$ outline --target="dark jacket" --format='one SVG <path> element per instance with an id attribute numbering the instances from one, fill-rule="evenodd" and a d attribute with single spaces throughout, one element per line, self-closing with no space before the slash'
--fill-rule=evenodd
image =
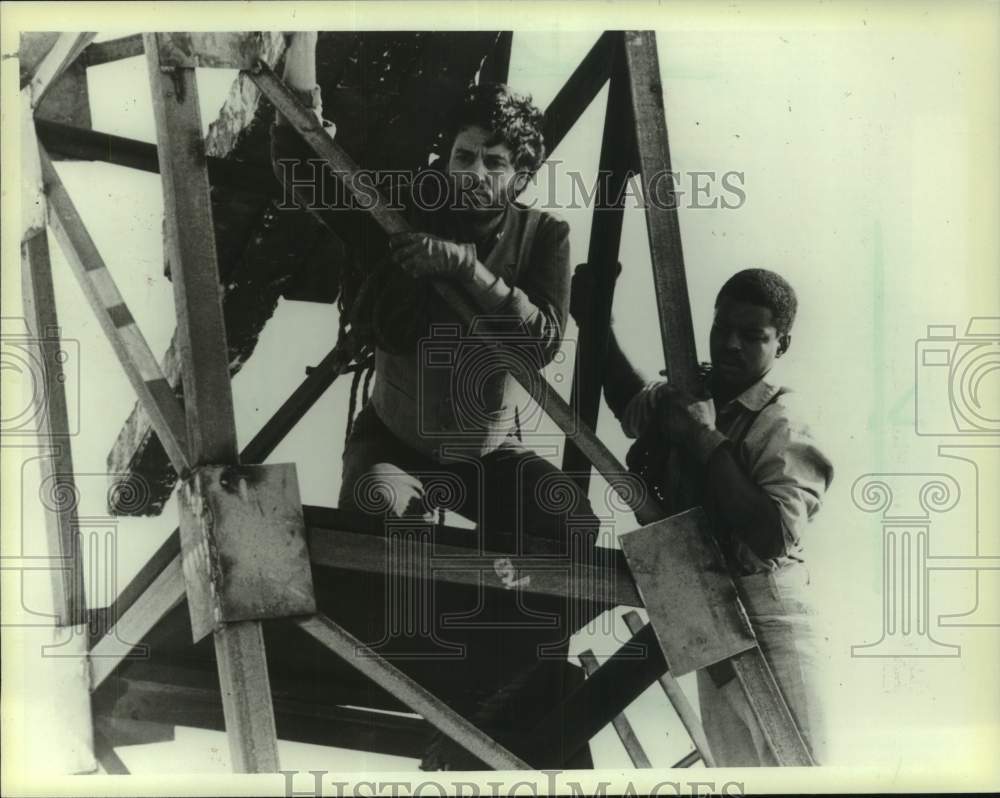
<path id="1" fill-rule="evenodd" d="M 376 379 L 371 400 L 382 421 L 396 436 L 416 450 L 438 458 L 441 444 L 460 445 L 466 453 L 479 456 L 495 449 L 515 427 L 514 370 L 523 371 L 530 378 L 551 361 L 560 347 L 569 307 L 570 268 L 568 224 L 550 214 L 515 203 L 507 207 L 497 234 L 476 243 L 479 261 L 513 288 L 505 302 L 491 313 L 478 316 L 471 328 L 461 323 L 444 301 L 424 284 L 394 270 L 386 271 L 385 299 L 392 302 L 409 301 L 420 305 L 416 339 L 405 352 L 376 348 Z M 361 255 L 363 265 L 384 255 L 362 211 L 318 210 L 316 215 Z M 415 229 L 459 241 L 462 236 L 454 214 L 446 207 L 423 211 L 407 192 L 403 192 L 404 213 Z M 272 159 L 280 178 L 277 160 L 315 157 L 293 129 L 278 125 L 272 127 Z M 501 344 L 497 347 L 483 346 L 480 339 Z"/>

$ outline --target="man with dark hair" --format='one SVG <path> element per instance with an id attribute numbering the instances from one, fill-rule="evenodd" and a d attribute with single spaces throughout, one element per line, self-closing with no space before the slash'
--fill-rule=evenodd
<path id="1" fill-rule="evenodd" d="M 379 516 L 436 519 L 440 511 L 451 510 L 477 523 L 480 546 L 487 551 L 535 553 L 525 536 L 548 539 L 544 553 L 577 553 L 594 547 L 598 525 L 586 496 L 558 468 L 522 444 L 513 372 L 533 378 L 558 352 L 568 311 L 570 281 L 568 224 L 549 214 L 514 201 L 544 159 L 541 112 L 529 101 L 497 83 L 471 87 L 453 116 L 440 169 L 423 183 L 418 179 L 406 214 L 415 231 L 391 236 L 387 252 L 361 234 L 348 215 L 324 208 L 317 215 L 360 252 L 361 268 L 376 281 L 368 293 L 371 305 L 355 311 L 350 323 L 374 338 L 375 380 L 372 396 L 354 421 L 344 451 L 339 507 Z M 473 596 L 473 607 L 416 608 L 434 614 L 434 629 L 425 642 L 459 643 L 466 647 L 466 662 L 478 678 L 479 700 L 458 707 L 495 734 L 526 732 L 563 693 L 569 635 L 575 630 L 551 624 L 564 610 L 539 616 L 535 605 L 511 619 L 514 590 L 506 602 Z M 285 57 L 284 80 L 322 121 L 322 103 L 315 73 L 316 33 L 293 34 Z M 272 156 L 279 179 L 288 180 L 287 166 L 313 157 L 280 113 L 272 130 Z M 430 286 L 430 279 L 448 281 L 481 313 L 469 328 Z M 455 677 L 450 668 L 436 667 L 425 673 L 442 692 L 469 676 Z M 426 767 L 446 766 L 456 753 L 439 751 L 425 760 Z M 439 186 L 444 176 L 448 202 L 424 202 Z M 518 717 L 501 719 L 503 706 L 516 703 Z M 441 623 L 445 611 L 453 617 L 450 628 Z"/>
<path id="2" fill-rule="evenodd" d="M 622 351 L 612 330 L 604 391 L 627 436 L 644 440 L 646 449 L 630 453 L 630 464 L 648 467 L 653 486 L 671 514 L 702 504 L 712 520 L 716 536 L 762 649 L 814 758 L 821 765 L 826 747 L 819 690 L 813 614 L 802 538 L 833 478 L 832 464 L 815 443 L 789 390 L 764 380 L 774 363 L 788 351 L 798 302 L 793 288 L 778 274 L 762 269 L 747 269 L 732 276 L 718 293 L 710 339 L 711 367 L 705 378 L 705 396 L 693 397 L 664 381 L 645 382 Z M 776 764 L 732 669 L 725 663 L 698 672 L 699 701 L 709 745 L 720 767 Z M 589 279 L 580 269 L 574 279 L 574 311 Z"/>

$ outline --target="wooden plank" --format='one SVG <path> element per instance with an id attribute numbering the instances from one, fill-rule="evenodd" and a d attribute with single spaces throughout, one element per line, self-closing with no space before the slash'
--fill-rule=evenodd
<path id="1" fill-rule="evenodd" d="M 547 157 L 551 156 L 566 135 L 600 91 L 610 75 L 620 34 L 614 31 L 605 31 L 599 38 L 544 111 L 543 131 Z"/>
<path id="2" fill-rule="evenodd" d="M 94 42 L 88 45 L 82 54 L 81 59 L 87 67 L 91 67 L 142 55 L 144 51 L 142 34 L 135 34 L 101 42 Z"/>
<path id="3" fill-rule="evenodd" d="M 48 554 L 53 563 L 49 569 L 56 625 L 63 627 L 84 623 L 86 611 L 85 587 L 81 554 L 79 550 L 75 484 L 68 410 L 65 393 L 62 363 L 66 353 L 61 345 L 52 278 L 47 235 L 44 229 L 21 243 L 22 297 L 25 315 L 44 374 L 29 376 L 42 379 L 43 384 L 36 387 L 40 396 L 33 399 L 43 405 L 37 415 L 38 422 L 37 441 L 46 454 L 38 459 L 41 473 L 40 485 L 44 496 L 50 499 L 43 506 Z"/>
<path id="4" fill-rule="evenodd" d="M 756 646 L 756 640 L 737 597 L 736 588 L 714 543 L 710 521 L 702 508 L 695 508 L 620 536 L 619 540 L 672 674 L 678 677 L 719 662 Z"/>
<path id="5" fill-rule="evenodd" d="M 632 116 L 635 124 L 639 167 L 643 183 L 645 212 L 659 316 L 661 339 L 667 371 L 671 382 L 692 392 L 698 389 L 697 356 L 671 169 L 663 93 L 655 34 L 651 31 L 625 31 L 623 41 L 629 84 Z"/>
<path id="6" fill-rule="evenodd" d="M 623 712 L 612 719 L 612 724 L 630 759 L 636 768 L 652 768 L 652 764 L 641 745 L 633 729 Z M 580 653 L 579 659 L 588 676 L 592 675 L 599 669 L 599 664 L 593 652 L 589 649 Z"/>
<path id="7" fill-rule="evenodd" d="M 568 760 L 594 736 L 642 694 L 668 668 L 651 626 L 647 626 L 610 658 L 560 705 L 552 710 L 532 731 L 525 741 L 524 751 L 538 752 L 538 761 L 547 761 L 561 753 L 564 761 Z"/>
<path id="8" fill-rule="evenodd" d="M 163 189 L 168 251 L 174 268 L 173 279 L 190 451 L 193 464 L 238 464 L 238 452 L 212 215 L 195 71 L 179 67 L 165 72 L 160 59 L 159 34 L 144 34 L 144 45 L 151 84 Z M 214 635 L 232 763 L 235 772 L 275 772 L 279 768 L 275 727 L 260 621 L 245 621 L 227 625 Z"/>
<path id="9" fill-rule="evenodd" d="M 100 686 L 131 653 L 158 621 L 185 598 L 185 587 L 178 544 L 178 552 L 128 608 L 124 609 L 104 636 L 91 647 L 90 655 L 91 671 L 91 692 L 96 691 Z"/>
<path id="10" fill-rule="evenodd" d="M 62 33 L 47 54 L 37 66 L 31 76 L 29 85 L 30 89 L 32 108 L 38 108 L 46 94 L 66 68 L 77 58 L 84 49 L 95 38 L 96 33 L 86 33 Z"/>
<path id="11" fill-rule="evenodd" d="M 668 671 L 658 678 L 660 685 L 692 740 L 696 749 L 695 754 L 705 762 L 706 767 L 716 767 L 700 718 L 691 704 L 673 675 Z M 639 616 L 634 610 L 624 614 L 624 620 L 628 629 L 633 635 L 638 633 L 644 625 Z"/>
<path id="12" fill-rule="evenodd" d="M 388 691 L 472 754 L 495 769 L 530 769 L 526 763 L 489 737 L 386 660 L 370 651 L 362 642 L 324 615 L 319 614 L 311 618 L 296 621 L 297 625 L 384 689 Z"/>
<path id="13" fill-rule="evenodd" d="M 612 308 L 624 214 L 625 185 L 634 163 L 634 135 L 621 120 L 628 117 L 627 75 L 618 57 L 609 88 L 599 165 L 599 177 L 595 199 L 586 267 L 594 277 L 589 305 L 579 326 L 575 369 L 570 403 L 584 424 L 596 431 L 600 407 Z M 579 449 L 569 440 L 564 453 L 562 469 L 576 481 L 585 496 L 589 491 L 590 463 Z"/>
<path id="14" fill-rule="evenodd" d="M 41 157 L 50 226 L 60 244 L 78 282 L 128 378 L 151 420 L 175 470 L 184 474 L 190 467 L 187 446 L 184 413 L 117 287 L 100 254 L 46 153 L 42 149 Z"/>

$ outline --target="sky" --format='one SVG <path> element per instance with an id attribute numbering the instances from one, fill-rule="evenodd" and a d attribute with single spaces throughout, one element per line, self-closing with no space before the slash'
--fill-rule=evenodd
<path id="1" fill-rule="evenodd" d="M 983 677 L 1000 654 L 1000 618 L 984 614 L 983 626 L 944 626 L 939 616 L 960 614 L 999 592 L 997 572 L 934 571 L 927 582 L 932 636 L 960 649 L 945 659 L 852 657 L 851 646 L 879 640 L 883 617 L 883 555 L 880 516 L 860 510 L 851 488 L 867 474 L 949 474 L 961 488 L 956 508 L 931 518 L 931 556 L 988 554 L 1000 551 L 993 497 L 982 489 L 997 460 L 990 436 L 920 436 L 913 425 L 920 396 L 936 430 L 956 425 L 942 407 L 930 405 L 949 378 L 921 356 L 928 325 L 954 325 L 956 333 L 943 348 L 996 347 L 1000 332 L 976 340 L 963 337 L 970 317 L 999 317 L 997 153 L 988 145 L 997 132 L 997 39 L 954 12 L 933 19 L 853 9 L 835 23 L 766 17 L 751 25 L 690 25 L 658 16 L 657 38 L 673 169 L 689 174 L 741 172 L 746 202 L 734 209 L 680 207 L 679 218 L 699 355 L 705 360 L 714 294 L 731 273 L 749 266 L 765 266 L 786 276 L 799 293 L 800 307 L 791 349 L 773 375 L 796 389 L 811 407 L 813 429 L 835 463 L 836 478 L 805 544 L 810 572 L 827 608 L 825 651 L 837 763 L 962 767 L 996 751 L 1000 686 Z M 159 519 L 104 519 L 105 457 L 134 400 L 53 239 L 57 302 L 64 336 L 76 341 L 67 384 L 79 431 L 72 448 L 82 496 L 80 514 L 117 530 L 117 584 L 124 584 L 176 523 L 173 499 Z M 163 275 L 159 177 L 104 164 L 58 163 L 60 174 L 154 352 L 163 352 L 173 331 L 172 288 Z M 248 440 L 334 342 L 338 320 L 332 306 L 282 301 L 249 362 L 233 381 L 239 441 Z M 619 337 L 651 377 L 663 366 L 643 212 L 631 206 L 625 216 L 614 316 Z M 330 389 L 268 460 L 297 463 L 303 503 L 332 506 L 338 487 L 348 382 Z M 544 32 L 515 32 L 509 83 L 544 109 L 600 32 L 556 25 Z M 140 57 L 90 69 L 88 81 L 95 130 L 155 141 L 145 63 Z M 175 743 L 123 748 L 118 753 L 137 773 L 186 768 L 207 773 L 229 771 L 223 735 L 182 729 Z M 668 766 L 691 748 L 656 684 L 628 710 L 639 739 L 655 763 Z M 377 770 L 412 769 L 414 761 L 282 743 L 282 766 Z M 557 149 L 565 166 L 592 175 L 597 167 L 605 89 Z M 198 70 L 203 125 L 215 118 L 236 75 L 229 70 Z M 36 467 L 23 452 L 25 466 L 5 495 L 19 487 L 20 528 L 38 528 Z M 592 743 L 597 767 L 626 768 L 630 762 L 609 726 Z M 573 264 L 586 258 L 590 219 L 586 208 L 560 210 L 570 225 Z M 617 645 L 606 618 L 599 627 L 574 638 L 572 652 L 610 653 Z M 628 443 L 604 407 L 597 433 L 621 459 Z M 16 271 L 4 265 L 3 317 L 20 316 Z M 982 406 L 995 408 L 1000 393 L 995 363 L 979 375 Z M 45 579 L 27 577 L 24 602 L 32 609 L 45 606 Z M 91 605 L 109 602 L 104 578 L 89 584 Z M 615 534 L 635 528 L 633 519 L 615 514 Z M 937 450 L 971 442 L 980 446 L 973 454 Z M 590 499 L 599 507 L 606 487 L 595 478 Z M 680 681 L 696 705 L 693 678 Z M 537 439 L 542 446 L 562 446 L 554 435 Z M 47 701 L 40 679 L 34 701 Z"/>

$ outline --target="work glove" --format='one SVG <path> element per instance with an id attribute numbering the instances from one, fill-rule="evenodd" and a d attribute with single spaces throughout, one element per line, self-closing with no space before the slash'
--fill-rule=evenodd
<path id="1" fill-rule="evenodd" d="M 389 239 L 390 259 L 412 277 L 450 278 L 471 279 L 478 261 L 475 245 L 470 243 L 456 243 L 430 234 L 418 232 L 406 232 L 393 235 Z"/>

